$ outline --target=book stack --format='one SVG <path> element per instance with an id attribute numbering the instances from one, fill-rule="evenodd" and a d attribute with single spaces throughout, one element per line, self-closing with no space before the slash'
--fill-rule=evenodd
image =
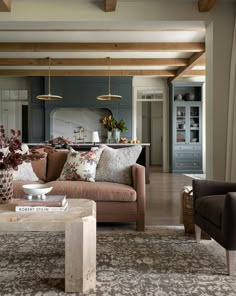
<path id="1" fill-rule="evenodd" d="M 29 200 L 26 195 L 24 198 L 18 199 L 13 199 L 12 201 L 15 205 L 15 211 L 18 212 L 26 212 L 24 213 L 31 212 L 60 212 L 65 211 L 68 205 L 68 202 L 66 198 L 66 195 L 48 195 L 47 194 L 46 199 L 43 200 L 36 197 L 34 197 L 30 200 Z"/>

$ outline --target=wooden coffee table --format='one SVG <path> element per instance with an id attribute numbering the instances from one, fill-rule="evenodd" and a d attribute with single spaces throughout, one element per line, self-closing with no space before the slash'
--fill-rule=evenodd
<path id="1" fill-rule="evenodd" d="M 0 231 L 2 232 L 23 231 L 21 232 L 30 231 L 65 231 L 65 292 L 83 292 L 96 287 L 96 204 L 93 200 L 79 199 L 68 199 L 68 208 L 63 212 L 24 213 L 14 212 L 14 204 L 0 204 Z"/>

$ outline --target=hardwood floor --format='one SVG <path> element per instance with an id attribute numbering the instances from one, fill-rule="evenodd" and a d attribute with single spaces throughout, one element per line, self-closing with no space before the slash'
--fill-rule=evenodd
<path id="1" fill-rule="evenodd" d="M 191 185 L 192 178 L 188 177 L 183 174 L 162 173 L 160 167 L 154 166 L 150 168 L 150 184 L 147 184 L 146 189 L 146 226 L 155 225 L 180 225 L 181 203 L 180 193 L 183 186 L 187 185 Z"/>
<path id="2" fill-rule="evenodd" d="M 191 185 L 193 179 L 182 174 L 161 173 L 161 167 L 155 166 L 150 166 L 150 184 L 146 184 L 146 214 L 145 223 L 146 227 L 151 226 L 161 226 L 165 225 L 169 226 L 176 225 L 180 225 L 181 204 L 181 200 L 180 193 L 182 188 L 187 185 Z M 135 223 L 98 223 L 98 230 L 101 231 L 106 230 L 119 231 L 123 231 L 134 230 L 135 232 L 136 227 Z"/>

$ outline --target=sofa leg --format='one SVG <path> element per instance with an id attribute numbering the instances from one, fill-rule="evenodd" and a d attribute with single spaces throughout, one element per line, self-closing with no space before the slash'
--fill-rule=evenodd
<path id="1" fill-rule="evenodd" d="M 233 276 L 235 272 L 235 255 L 236 251 L 228 250 L 226 250 L 226 258 L 227 264 L 228 274 L 229 276 Z"/>
<path id="2" fill-rule="evenodd" d="M 136 231 L 145 231 L 145 218 L 143 217 L 139 217 L 137 221 L 136 222 Z"/>
<path id="3" fill-rule="evenodd" d="M 201 228 L 195 224 L 194 227 L 195 225 L 195 235 L 197 243 L 200 243 L 201 235 Z"/>

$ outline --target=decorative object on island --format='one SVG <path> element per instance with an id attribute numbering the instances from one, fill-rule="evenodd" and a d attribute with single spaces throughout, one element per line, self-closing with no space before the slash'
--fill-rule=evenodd
<path id="1" fill-rule="evenodd" d="M 119 143 L 120 141 L 120 132 L 123 132 L 128 130 L 128 128 L 127 128 L 124 120 L 123 119 L 119 120 L 119 121 L 113 118 L 111 114 L 110 116 L 102 118 L 99 122 L 103 123 L 104 128 L 108 129 L 107 138 L 107 143 Z"/>
<path id="2" fill-rule="evenodd" d="M 92 134 L 91 140 L 93 144 L 94 142 L 94 145 L 99 142 L 100 142 L 99 135 L 98 136 L 98 131 L 93 131 Z"/>
<path id="3" fill-rule="evenodd" d="M 19 138 L 21 134 L 20 130 L 16 131 L 11 128 L 11 138 L 6 137 L 5 132 L 3 125 L 1 125 L 0 128 L 0 203 L 8 203 L 13 196 L 13 171 L 18 170 L 18 166 L 23 164 L 25 162 L 29 162 L 32 160 L 40 159 L 44 156 L 33 149 L 30 155 L 28 151 L 24 152 L 22 143 Z"/>
<path id="4" fill-rule="evenodd" d="M 71 144 L 73 143 L 69 140 L 63 137 L 59 136 L 60 137 L 52 138 L 47 142 L 53 146 L 51 147 L 59 148 L 63 148 L 67 149 L 69 148 L 69 144 Z"/>
<path id="5" fill-rule="evenodd" d="M 58 100 L 62 99 L 62 97 L 57 95 L 52 95 L 51 92 L 51 85 L 50 68 L 50 63 L 51 59 L 52 58 L 48 57 L 48 67 L 49 65 L 48 74 L 48 94 L 46 95 L 38 95 L 36 98 L 40 100 L 46 100 L 44 101 L 54 100 Z"/>
<path id="6" fill-rule="evenodd" d="M 97 97 L 97 100 L 103 100 L 107 101 L 116 100 L 122 99 L 122 96 L 118 95 L 113 95 L 111 94 L 110 85 L 110 57 L 107 57 L 108 65 L 109 65 L 108 78 L 108 94 L 106 95 L 101 95 Z"/>
<path id="7" fill-rule="evenodd" d="M 75 143 L 79 142 L 79 143 L 83 142 L 81 143 L 85 142 L 86 134 L 85 135 L 85 130 L 83 126 L 78 126 L 77 129 L 76 129 L 72 132 L 74 133 Z M 79 135 L 77 138 L 77 134 Z"/>

